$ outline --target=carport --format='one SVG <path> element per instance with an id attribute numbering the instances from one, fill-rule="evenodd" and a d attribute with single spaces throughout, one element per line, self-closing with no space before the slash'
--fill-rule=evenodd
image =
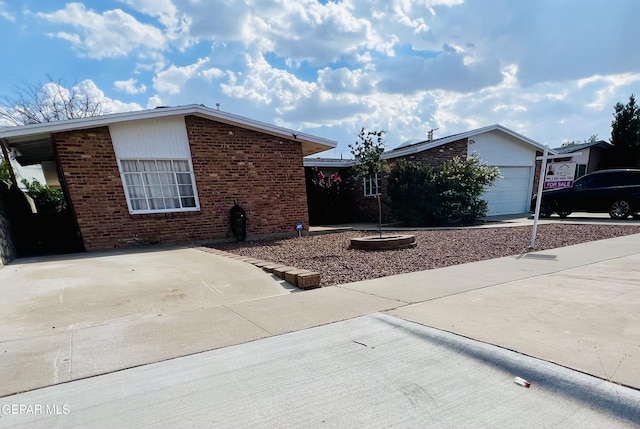
<path id="1" fill-rule="evenodd" d="M 32 206 L 25 194 L 15 186 L 10 189 L 0 189 L 5 205 L 11 231 L 12 242 L 17 257 L 22 257 L 47 254 L 67 253 L 84 251 L 84 247 L 67 188 L 57 163 L 51 134 L 40 134 L 21 137 L 2 138 L 3 149 L 9 148 L 9 156 L 22 166 L 41 165 L 46 181 L 46 185 L 54 189 L 60 189 L 64 195 L 65 205 L 61 211 L 53 210 L 47 207 L 35 205 L 36 211 L 32 211 Z"/>

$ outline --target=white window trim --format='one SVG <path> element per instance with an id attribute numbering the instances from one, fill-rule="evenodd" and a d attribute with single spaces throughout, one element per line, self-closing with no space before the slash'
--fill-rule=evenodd
<path id="1" fill-rule="evenodd" d="M 382 186 L 381 180 L 376 173 L 373 177 L 369 176 L 370 177 L 363 178 L 363 192 L 365 197 L 375 197 L 382 194 L 380 190 Z M 373 190 L 375 183 L 375 193 Z"/>
<path id="2" fill-rule="evenodd" d="M 156 158 L 118 158 L 118 166 L 122 184 L 125 195 L 129 213 L 134 215 L 143 214 L 173 213 L 180 212 L 192 212 L 199 211 L 200 207 L 198 194 L 192 162 L 190 158 L 164 158 L 158 157 Z M 133 209 L 126 183 L 124 170 L 122 166 L 122 161 L 187 161 L 189 166 L 192 186 L 195 202 L 195 207 L 174 208 L 168 209 L 157 209 L 135 210 Z"/>

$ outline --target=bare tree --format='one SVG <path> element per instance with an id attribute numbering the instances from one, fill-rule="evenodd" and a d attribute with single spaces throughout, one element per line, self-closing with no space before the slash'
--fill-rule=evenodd
<path id="1" fill-rule="evenodd" d="M 15 94 L 11 96 L 4 96 L 0 98 L 0 120 L 9 125 L 24 125 L 95 116 L 102 114 L 102 100 L 92 98 L 89 94 L 83 92 L 75 85 L 70 88 L 66 88 L 61 80 L 55 81 L 48 76 L 49 81 L 43 84 L 32 85 L 23 82 L 15 86 Z"/>
<path id="2" fill-rule="evenodd" d="M 78 85 L 73 85 L 70 89 L 66 88 L 61 80 L 55 81 L 48 75 L 48 82 L 44 84 L 30 84 L 23 82 L 15 86 L 14 94 L 0 97 L 0 126 L 16 126 L 95 116 L 102 114 L 103 105 L 101 98 L 95 98 L 88 92 L 83 91 Z M 2 149 L 0 153 L 0 180 L 6 180 L 16 184 L 16 179 L 7 150 L 3 142 L 0 142 Z"/>

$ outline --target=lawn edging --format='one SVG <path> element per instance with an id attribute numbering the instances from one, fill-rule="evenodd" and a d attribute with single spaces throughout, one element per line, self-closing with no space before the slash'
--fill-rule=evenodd
<path id="1" fill-rule="evenodd" d="M 254 265 L 266 272 L 274 275 L 292 285 L 300 289 L 305 290 L 320 288 L 321 274 L 317 272 L 285 265 L 272 263 L 262 260 L 250 257 L 246 257 L 217 249 L 208 247 L 199 246 L 194 249 L 216 255 L 225 257 Z"/>

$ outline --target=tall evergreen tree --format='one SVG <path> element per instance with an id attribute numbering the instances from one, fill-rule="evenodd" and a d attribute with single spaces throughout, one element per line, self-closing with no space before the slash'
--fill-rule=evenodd
<path id="1" fill-rule="evenodd" d="M 636 103 L 635 96 L 632 94 L 629 98 L 628 104 L 616 103 L 614 117 L 612 124 L 611 142 L 613 146 L 609 159 L 608 166 L 615 168 L 636 168 L 640 167 L 640 109 Z"/>

